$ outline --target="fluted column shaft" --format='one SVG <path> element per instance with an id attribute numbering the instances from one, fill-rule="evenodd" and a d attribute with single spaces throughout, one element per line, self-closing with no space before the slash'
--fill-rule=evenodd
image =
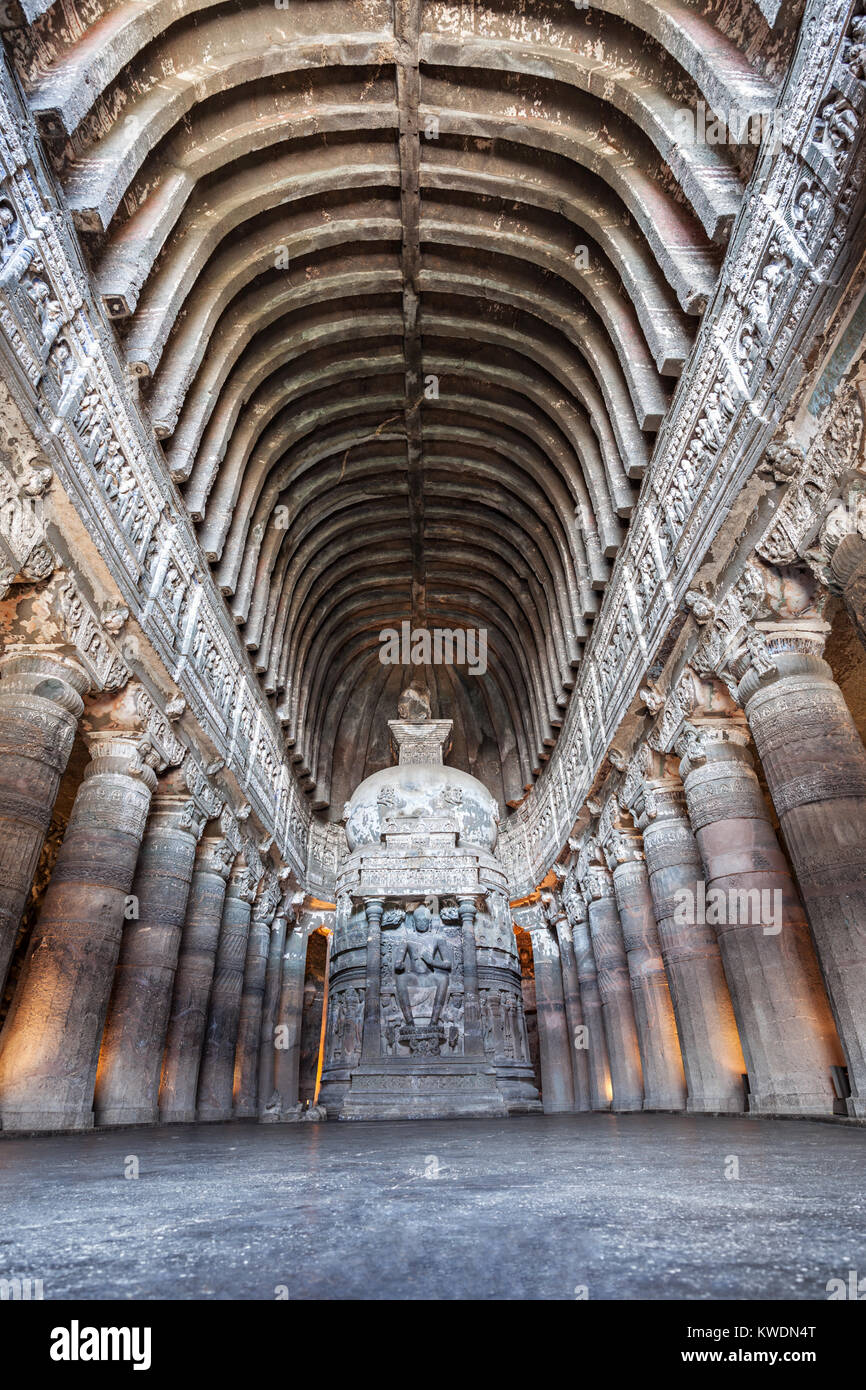
<path id="1" fill-rule="evenodd" d="M 772 653 L 773 668 L 762 676 L 752 669 L 740 681 L 739 691 L 811 926 L 837 1027 L 847 1061 L 851 1091 L 849 1113 L 866 1116 L 866 812 L 866 751 L 830 667 L 817 655 L 783 648 Z"/>
<path id="2" fill-rule="evenodd" d="M 684 1110 L 686 1103 L 686 1083 L 670 990 L 663 960 L 646 864 L 642 853 L 636 851 L 613 869 L 613 882 L 627 959 L 644 1085 L 644 1110 Z"/>
<path id="3" fill-rule="evenodd" d="M 602 1003 L 598 985 L 598 978 L 589 925 L 584 904 L 583 914 L 571 920 L 583 1019 L 588 1043 L 587 1054 L 591 1107 L 593 1111 L 605 1111 L 611 1108 L 612 1090 L 608 1052 L 602 1014 Z"/>
<path id="4" fill-rule="evenodd" d="M 476 904 L 473 898 L 460 898 L 458 904 L 462 933 L 464 1000 L 464 1055 L 484 1056 L 484 1050 L 478 982 L 477 957 L 477 945 L 475 933 Z"/>
<path id="5" fill-rule="evenodd" d="M 541 1070 L 543 1111 L 547 1114 L 572 1112 L 575 1104 L 571 1050 L 565 1008 L 559 953 L 556 937 L 544 921 L 530 927 L 533 951 L 536 991 L 537 1021 Z"/>
<path id="6" fill-rule="evenodd" d="M 749 1110 L 758 1113 L 832 1114 L 834 1094 L 829 1067 L 841 1061 L 838 1043 L 807 921 L 770 820 L 747 746 L 748 733 L 729 720 L 691 725 L 681 767 L 689 812 L 706 874 L 706 886 L 750 1080 Z"/>
<path id="7" fill-rule="evenodd" d="M 221 926 L 227 879 L 234 855 L 231 845 L 223 837 L 206 835 L 199 844 L 192 876 L 185 923 L 182 931 L 166 1038 L 159 1098 L 159 1117 L 164 1124 L 195 1121 L 198 1081 L 217 949 Z"/>
<path id="8" fill-rule="evenodd" d="M 160 783 L 154 797 L 139 856 L 133 887 L 139 914 L 125 925 L 100 1054 L 94 1101 L 96 1123 L 106 1126 L 157 1122 L 160 1076 L 181 932 L 186 913 L 198 837 L 203 824 L 179 772 L 172 772 Z"/>
<path id="9" fill-rule="evenodd" d="M 232 1112 L 235 1055 L 252 901 L 255 894 L 255 883 L 243 859 L 232 871 L 226 892 L 200 1070 L 196 1116 L 201 1120 L 211 1122 L 229 1120 Z"/>
<path id="10" fill-rule="evenodd" d="M 259 1065 L 261 1045 L 261 1026 L 270 939 L 270 925 L 275 905 L 259 899 L 254 906 L 247 944 L 235 1061 L 234 1090 L 234 1115 L 238 1118 L 253 1118 L 257 1115 Z"/>
<path id="11" fill-rule="evenodd" d="M 572 929 L 564 910 L 555 921 L 555 929 L 559 951 L 565 1013 L 571 1053 L 574 1097 L 574 1110 L 580 1112 L 589 1111 L 592 1107 L 592 1099 L 589 1072 L 588 1050 L 584 1043 L 586 1027 L 581 1004 L 580 989 Z"/>
<path id="12" fill-rule="evenodd" d="M 156 777 L 141 757 L 140 741 L 126 733 L 108 732 L 87 736 L 92 757 L 75 800 L 70 820 L 33 934 L 16 995 L 0 1041 L 0 1115 L 4 1130 L 86 1128 L 93 1124 L 92 1102 L 101 1037 L 121 940 L 125 910 Z"/>
<path id="13" fill-rule="evenodd" d="M 697 1112 L 742 1112 L 746 1106 L 741 1077 L 745 1069 L 733 1008 L 714 928 L 710 924 L 690 925 L 676 922 L 681 893 L 691 894 L 694 901 L 703 872 L 700 853 L 689 821 L 681 781 L 669 779 L 650 789 L 651 810 L 640 824 L 658 933 L 675 1015 L 688 1094 L 686 1109 Z"/>
<path id="14" fill-rule="evenodd" d="M 378 1062 L 381 1051 L 381 1028 L 380 1007 L 381 985 L 381 921 L 384 909 L 384 899 L 368 899 L 365 903 L 365 913 L 367 925 L 366 978 L 365 1006 L 362 1037 L 361 1063 Z"/>
<path id="15" fill-rule="evenodd" d="M 0 989 L 2 993 L 21 920 L 50 821 L 60 782 L 68 762 L 89 681 L 82 669 L 73 661 L 51 648 L 12 648 L 0 658 L 0 864 Z"/>
<path id="16" fill-rule="evenodd" d="M 598 975 L 598 985 L 602 1006 L 602 1018 L 606 1036 L 613 1096 L 612 1109 L 616 1111 L 633 1111 L 643 1108 L 643 1086 L 640 1057 L 625 945 L 610 872 L 593 866 L 587 882 L 589 924 Z"/>
<path id="17" fill-rule="evenodd" d="M 277 1034 L 275 1056 L 275 1088 L 279 1096 L 280 1115 L 290 1117 L 299 1103 L 299 1073 L 301 1038 L 303 1015 L 303 996 L 308 940 L 301 917 L 287 934 L 282 964 L 282 977 L 275 1029 Z"/>
<path id="18" fill-rule="evenodd" d="M 265 985 L 261 1016 L 258 1073 L 258 1097 L 257 1112 L 260 1119 L 276 1119 L 279 1109 L 279 1099 L 275 1087 L 275 1033 L 281 988 L 282 967 L 287 928 L 286 908 L 282 908 L 276 915 L 270 927 Z"/>

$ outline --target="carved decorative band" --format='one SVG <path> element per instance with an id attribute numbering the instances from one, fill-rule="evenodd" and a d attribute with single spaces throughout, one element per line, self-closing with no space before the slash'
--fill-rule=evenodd
<path id="1" fill-rule="evenodd" d="M 0 795 L 0 818 L 21 822 L 35 826 L 46 833 L 51 820 L 52 806 L 20 794 L 16 794 L 5 788 Z"/>
<path id="2" fill-rule="evenodd" d="M 804 805 L 833 800 L 856 799 L 866 798 L 866 774 L 853 770 L 836 774 L 828 768 L 812 774 L 803 774 L 779 784 L 772 789 L 774 804 L 779 817 Z"/>
<path id="3" fill-rule="evenodd" d="M 693 828 L 696 832 L 709 825 L 731 819 L 746 819 L 765 820 L 769 818 L 760 788 L 753 778 L 748 781 L 744 778 L 737 784 L 731 783 L 699 786 L 693 791 L 689 787 L 689 800 L 690 816 Z"/>

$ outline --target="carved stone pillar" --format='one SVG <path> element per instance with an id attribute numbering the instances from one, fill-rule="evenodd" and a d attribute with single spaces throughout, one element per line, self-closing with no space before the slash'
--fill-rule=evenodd
<path id="1" fill-rule="evenodd" d="M 365 901 L 365 914 L 367 923 L 366 994 L 362 1041 L 361 1062 L 378 1062 L 381 1048 L 380 1036 L 381 1028 L 380 1012 L 381 936 L 381 922 L 384 909 L 384 898 Z"/>
<path id="2" fill-rule="evenodd" d="M 287 907 L 283 904 L 277 911 L 270 926 L 264 995 L 262 1007 L 259 1046 L 257 1113 L 261 1121 L 272 1121 L 278 1119 L 280 1109 L 279 1096 L 275 1086 L 275 1050 L 278 1009 L 280 999 L 282 970 L 287 928 Z"/>
<path id="3" fill-rule="evenodd" d="M 748 640 L 748 665 L 737 687 L 761 761 L 811 925 L 840 1038 L 847 1060 L 850 1085 L 849 1114 L 866 1116 L 866 790 L 866 751 L 830 668 L 820 655 L 828 627 L 813 608 L 810 613 L 799 582 L 790 595 L 788 576 L 783 576 L 778 619 L 753 623 Z"/>
<path id="4" fill-rule="evenodd" d="M 669 985 L 664 965 L 647 869 L 640 834 L 612 800 L 606 809 L 610 813 L 605 849 L 613 876 L 613 882 L 631 984 L 632 998 L 642 1068 L 644 1091 L 644 1109 L 676 1111 L 686 1106 L 686 1084 Z"/>
<path id="5" fill-rule="evenodd" d="M 522 923 L 531 934 L 534 960 L 543 1109 L 545 1114 L 573 1112 L 575 1106 L 571 1049 L 566 1016 L 559 953 L 556 936 L 547 924 L 542 907 L 539 905 L 527 913 Z"/>
<path id="6" fill-rule="evenodd" d="M 830 1068 L 841 1060 L 835 1030 L 806 918 L 770 820 L 748 749 L 749 735 L 741 716 L 697 717 L 677 745 L 689 812 L 706 874 L 706 893 L 691 914 L 715 924 L 750 1081 L 749 1111 L 767 1114 L 832 1114 L 834 1096 Z"/>
<path id="7" fill-rule="evenodd" d="M 221 926 L 227 880 L 237 849 L 219 832 L 213 835 L 206 834 L 198 846 L 175 974 L 173 995 L 167 1031 L 159 1099 L 160 1120 L 164 1123 L 193 1122 L 196 1117 L 196 1100 L 200 1067 L 215 961 Z"/>
<path id="8" fill-rule="evenodd" d="M 568 895 L 567 902 L 571 924 L 583 1020 L 586 1029 L 587 1051 L 591 1110 L 596 1111 L 610 1111 L 613 1093 L 610 1076 L 610 1067 L 602 1014 L 602 1003 L 598 985 L 598 976 L 590 932 L 586 899 L 581 892 L 576 891 Z"/>
<path id="9" fill-rule="evenodd" d="M 289 1120 L 295 1117 L 299 1106 L 299 1071 L 303 1014 L 303 996 L 308 940 L 305 916 L 300 915 L 287 933 L 282 964 L 282 977 L 275 1029 L 275 1086 L 279 1099 L 279 1118 Z"/>
<path id="10" fill-rule="evenodd" d="M 155 1123 L 158 1117 L 160 1077 L 180 939 L 186 912 L 198 839 L 205 820 L 191 795 L 182 768 L 169 772 L 156 788 L 132 886 L 138 915 L 126 923 L 102 1042 L 94 1100 L 95 1121 L 102 1126 Z"/>
<path id="11" fill-rule="evenodd" d="M 236 1118 L 253 1118 L 257 1115 L 259 1063 L 261 1046 L 261 1025 L 270 939 L 270 925 L 279 902 L 279 885 L 275 874 L 267 876 L 254 905 L 247 944 L 235 1059 L 234 1114 Z"/>
<path id="12" fill-rule="evenodd" d="M 622 794 L 642 835 L 659 939 L 674 1009 L 688 1094 L 686 1110 L 700 1112 L 741 1112 L 746 1108 L 742 1080 L 745 1068 L 732 1005 L 714 927 L 708 924 L 688 925 L 677 922 L 677 909 L 684 893 L 696 900 L 703 874 L 700 854 L 688 816 L 683 786 L 676 769 L 676 761 L 643 746 L 629 771 Z"/>
<path id="13" fill-rule="evenodd" d="M 592 1099 L 589 1072 L 588 1049 L 586 1045 L 586 1027 L 581 1004 L 580 987 L 571 925 L 563 908 L 557 915 L 554 925 L 559 951 L 565 1012 L 571 1052 L 575 1111 L 582 1112 L 592 1110 Z"/>
<path id="14" fill-rule="evenodd" d="M 59 649 L 20 646 L 7 649 L 0 659 L 0 862 L 0 988 L 2 992 L 21 919 L 48 828 L 60 781 L 69 759 L 89 680 L 82 668 Z"/>
<path id="15" fill-rule="evenodd" d="M 606 1036 L 613 1094 L 612 1107 L 614 1111 L 642 1110 L 644 1098 L 641 1063 L 625 945 L 615 897 L 612 876 L 606 865 L 592 861 L 592 856 L 601 854 L 592 841 L 581 853 L 578 868 L 578 876 L 588 900 L 589 923 L 598 976 L 598 986 L 602 1004 L 602 1018 Z"/>
<path id="16" fill-rule="evenodd" d="M 200 1071 L 197 1110 L 198 1120 L 213 1122 L 228 1120 L 232 1113 L 235 1055 L 252 904 L 256 894 L 256 879 L 241 855 L 231 874 L 226 893 Z"/>
<path id="17" fill-rule="evenodd" d="M 477 947 L 475 931 L 476 904 L 473 898 L 459 898 L 458 906 L 462 930 L 464 993 L 464 1055 L 484 1056 L 478 984 L 477 957 Z"/>
<path id="18" fill-rule="evenodd" d="M 4 1130 L 88 1128 L 93 1124 L 92 1104 L 100 1042 L 119 950 L 125 911 L 156 777 L 151 763 L 162 761 L 151 739 L 134 717 L 132 695 L 115 702 L 99 701 L 91 704 L 87 740 L 91 755 L 34 931 L 17 991 L 0 1042 L 0 1115 Z"/>

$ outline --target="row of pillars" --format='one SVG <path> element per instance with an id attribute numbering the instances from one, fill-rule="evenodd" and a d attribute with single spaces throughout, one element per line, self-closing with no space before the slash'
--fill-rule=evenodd
<path id="1" fill-rule="evenodd" d="M 642 745 L 588 832 L 559 886 L 536 904 L 532 923 L 543 1096 L 546 1111 L 651 1109 L 798 1115 L 831 1115 L 844 1089 L 840 1078 L 847 1067 L 847 1114 L 866 1117 L 866 751 L 831 669 L 804 639 L 794 644 L 788 632 L 774 649 L 771 633 L 763 662 L 746 666 L 733 697 L 719 680 L 686 672 L 688 715 L 673 755 Z M 780 843 L 755 767 L 759 757 L 785 848 Z"/>
<path id="2" fill-rule="evenodd" d="M 232 1117 L 289 1118 L 298 1114 L 299 1060 L 307 934 L 273 873 L 262 876 L 198 806 L 177 768 L 157 777 L 160 761 L 145 731 L 118 715 L 117 701 L 110 715 L 91 711 L 84 734 L 90 755 L 31 938 L 0 1041 L 0 1122 L 4 1130 L 70 1130 L 92 1126 L 227 1120 Z M 59 786 L 84 709 L 87 678 L 72 658 L 54 651 L 31 651 L 4 656 L 0 684 L 0 969 L 5 976 Z"/>

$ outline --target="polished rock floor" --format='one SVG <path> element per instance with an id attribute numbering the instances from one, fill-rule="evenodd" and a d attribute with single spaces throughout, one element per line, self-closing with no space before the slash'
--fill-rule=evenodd
<path id="1" fill-rule="evenodd" d="M 0 1277 L 42 1278 L 45 1299 L 350 1299 L 826 1299 L 827 1280 L 866 1268 L 866 1129 L 813 1122 L 650 1115 L 520 1117 L 507 1121 L 198 1126 L 41 1138 L 7 1138 L 0 1143 Z"/>

